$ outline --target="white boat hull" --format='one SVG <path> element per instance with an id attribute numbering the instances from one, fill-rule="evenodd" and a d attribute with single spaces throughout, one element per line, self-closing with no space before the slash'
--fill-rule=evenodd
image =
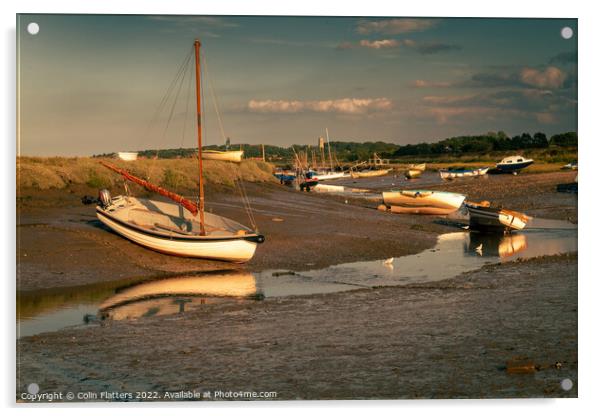
<path id="1" fill-rule="evenodd" d="M 386 205 L 391 207 L 392 212 L 407 213 L 430 214 L 434 213 L 439 214 L 447 214 L 456 211 L 461 206 L 465 199 L 464 195 L 455 193 L 423 190 L 404 190 L 400 191 L 395 191 L 383 192 L 383 200 Z"/>
<path id="2" fill-rule="evenodd" d="M 235 162 L 241 162 L 244 152 L 240 150 L 238 151 L 218 151 L 206 150 L 202 152 L 202 158 L 206 160 L 213 160 Z"/>
<path id="3" fill-rule="evenodd" d="M 443 179 L 452 179 L 464 177 L 474 177 L 483 176 L 488 173 L 489 168 L 488 168 L 473 169 L 475 170 L 456 172 L 452 171 L 440 170 L 440 177 Z"/>
<path id="4" fill-rule="evenodd" d="M 263 237 L 254 233 L 249 229 L 228 219 L 213 214 L 205 213 L 207 223 L 225 221 L 220 226 L 226 224 L 240 230 L 241 234 L 236 234 L 235 230 L 226 231 L 208 232 L 205 236 L 191 234 L 187 235 L 174 228 L 174 232 L 163 229 L 152 228 L 161 225 L 154 221 L 164 222 L 175 217 L 181 222 L 188 223 L 192 220 L 178 205 L 163 202 L 151 201 L 141 204 L 139 199 L 118 197 L 128 201 L 132 201 L 113 210 L 97 207 L 97 216 L 102 223 L 120 235 L 140 245 L 162 253 L 179 256 L 219 260 L 241 263 L 247 262 L 253 257 L 258 242 L 263 242 Z M 146 220 L 147 224 L 142 225 L 137 221 L 128 220 L 135 209 L 137 217 Z M 177 210 L 175 215 L 170 216 L 163 208 L 168 207 Z M 156 206 L 158 211 L 148 210 L 144 213 L 144 207 L 149 205 Z M 179 210 L 180 218 L 176 217 Z"/>
<path id="5" fill-rule="evenodd" d="M 350 174 L 351 178 L 357 179 L 358 178 L 364 178 L 375 177 L 384 176 L 388 174 L 391 170 L 392 169 L 382 169 L 378 170 L 367 171 L 353 172 L 353 170 Z"/>
<path id="6" fill-rule="evenodd" d="M 471 228 L 487 231 L 521 230 L 525 228 L 529 219 L 529 217 L 521 213 L 509 210 L 477 206 L 467 203 L 466 205 L 468 209 L 470 217 L 470 224 Z"/>
<path id="7" fill-rule="evenodd" d="M 133 161 L 137 160 L 138 154 L 137 152 L 118 152 L 118 155 L 117 153 L 118 158 L 124 161 Z"/>
<path id="8" fill-rule="evenodd" d="M 318 174 L 314 174 L 313 177 L 319 181 L 331 180 L 336 179 L 345 178 L 350 176 L 350 174 L 345 172 L 326 172 L 328 173 Z"/>

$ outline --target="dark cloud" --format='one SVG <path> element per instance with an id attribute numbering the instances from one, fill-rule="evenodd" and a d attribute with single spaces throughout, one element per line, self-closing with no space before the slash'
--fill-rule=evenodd
<path id="1" fill-rule="evenodd" d="M 552 64 L 572 64 L 577 63 L 578 59 L 578 55 L 576 50 L 571 52 L 563 52 L 556 55 L 551 58 L 550 57 L 549 63 Z"/>
<path id="2" fill-rule="evenodd" d="M 511 70 L 504 70 L 497 72 L 478 73 L 474 74 L 467 80 L 458 83 L 457 86 L 461 87 L 482 88 L 493 88 L 506 87 L 550 89 L 556 90 L 559 89 L 570 88 L 575 85 L 575 76 L 571 73 L 554 66 L 546 66 L 537 68 L 527 67 L 515 68 Z"/>
<path id="3" fill-rule="evenodd" d="M 440 42 L 418 42 L 411 39 L 406 39 L 401 42 L 404 46 L 414 50 L 421 54 L 425 55 L 456 50 L 460 50 L 462 48 L 457 45 L 444 43 Z"/>

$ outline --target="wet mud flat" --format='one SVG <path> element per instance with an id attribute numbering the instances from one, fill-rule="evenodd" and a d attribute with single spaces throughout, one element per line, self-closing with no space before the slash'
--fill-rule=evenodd
<path id="1" fill-rule="evenodd" d="M 254 271 L 283 268 L 297 270 L 326 267 L 334 264 L 363 260 L 379 259 L 417 253 L 434 245 L 438 235 L 450 229 L 434 223 L 432 218 L 416 216 L 390 216 L 372 209 L 311 193 L 301 193 L 279 185 L 262 185 L 248 184 L 247 188 L 259 230 L 267 237 L 266 242 L 258 247 L 255 257 L 245 265 L 168 256 L 143 248 L 110 231 L 96 218 L 94 205 L 82 206 L 78 194 L 60 196 L 51 191 L 39 191 L 30 198 L 28 203 L 18 207 L 17 238 L 18 290 L 30 290 L 81 285 L 140 276 L 158 277 L 164 275 L 238 268 Z M 208 196 L 207 209 L 246 224 L 248 220 L 237 195 L 225 192 L 215 192 Z"/>
<path id="2" fill-rule="evenodd" d="M 40 385 L 40 392 L 65 391 L 223 391 L 275 391 L 278 399 L 377 399 L 523 397 L 577 397 L 577 256 L 572 254 L 490 265 L 454 278 L 437 282 L 318 295 L 215 303 L 183 314 L 98 323 L 90 326 L 27 337 L 18 340 L 17 396 L 31 381 Z M 561 388 L 561 380 L 572 379 L 573 389 L 566 391 Z M 513 367 L 516 362 L 528 364 L 518 371 Z"/>

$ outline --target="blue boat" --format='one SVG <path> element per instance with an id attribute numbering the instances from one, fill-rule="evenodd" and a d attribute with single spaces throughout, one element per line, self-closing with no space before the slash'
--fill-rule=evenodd
<path id="1" fill-rule="evenodd" d="M 507 157 L 500 162 L 496 164 L 497 170 L 502 173 L 508 173 L 517 174 L 521 170 L 529 166 L 535 162 L 531 159 L 528 159 L 518 155 Z"/>
<path id="2" fill-rule="evenodd" d="M 277 172 L 273 174 L 280 182 L 282 184 L 292 184 L 295 180 L 297 175 L 284 172 Z"/>

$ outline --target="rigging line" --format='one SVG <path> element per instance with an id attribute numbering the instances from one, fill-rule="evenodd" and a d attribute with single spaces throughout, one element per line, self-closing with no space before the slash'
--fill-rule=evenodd
<path id="1" fill-rule="evenodd" d="M 181 75 L 184 68 L 186 68 L 188 62 L 192 54 L 193 48 L 191 47 L 188 53 L 184 58 L 182 62 L 178 68 L 175 75 L 172 79 L 168 87 L 164 93 L 151 119 L 147 125 L 142 139 L 146 139 L 151 128 L 157 121 L 159 116 L 172 93 L 172 91 Z"/>
<path id="2" fill-rule="evenodd" d="M 173 100 L 170 111 L 168 119 L 165 127 L 163 133 L 162 139 L 165 139 L 167 131 L 173 117 L 174 111 L 180 95 L 182 88 L 183 82 L 185 78 L 185 73 L 182 73 L 179 82 L 178 88 Z"/>
<path id="3" fill-rule="evenodd" d="M 186 70 L 180 72 L 177 80 L 178 84 L 178 87 L 174 96 L 167 122 L 164 128 L 163 133 L 161 138 L 161 142 L 164 142 L 169 126 L 173 118 L 174 111 L 180 95 L 185 77 Z M 156 167 L 158 159 L 160 143 L 158 147 L 157 147 L 155 159 L 151 163 L 151 170 L 149 170 L 149 175 L 148 179 L 150 180 L 150 172 Z M 189 63 L 192 55 L 189 54 L 185 62 Z M 184 66 L 187 68 L 187 65 Z"/>
<path id="4" fill-rule="evenodd" d="M 206 76 L 207 81 L 208 79 L 211 94 L 212 96 L 214 107 L 218 121 L 218 123 L 222 137 L 222 141 L 225 142 L 226 138 L 222 120 L 221 115 L 219 110 L 219 106 L 215 92 L 212 79 L 211 79 L 207 62 L 205 54 L 203 55 L 203 59 Z"/>
<path id="5" fill-rule="evenodd" d="M 188 72 L 189 74 L 187 88 L 186 86 L 187 93 L 186 104 L 184 116 L 184 122 L 180 146 L 181 150 L 183 148 L 186 130 L 187 125 L 188 121 L 188 117 L 190 113 L 190 109 L 191 97 L 193 73 L 192 68 L 189 64 L 188 66 Z"/>
<path id="6" fill-rule="evenodd" d="M 242 173 L 239 165 L 235 168 L 237 172 L 234 179 L 235 186 L 240 194 L 244 209 L 249 219 L 251 225 L 254 230 L 257 231 L 257 226 L 250 202 L 242 178 Z M 210 91 L 218 121 L 218 125 L 222 136 L 222 141 L 225 142 L 226 137 L 219 109 L 219 105 L 211 77 L 210 76 L 207 60 L 205 53 L 203 52 L 202 57 L 205 76 L 204 78 L 205 82 L 209 84 Z M 203 96 L 203 107 L 205 106 L 204 95 Z"/>

